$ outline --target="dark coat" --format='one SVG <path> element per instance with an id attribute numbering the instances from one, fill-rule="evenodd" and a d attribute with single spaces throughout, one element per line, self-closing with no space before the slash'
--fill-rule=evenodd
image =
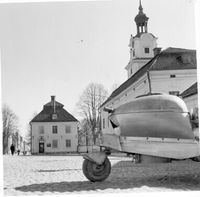
<path id="1" fill-rule="evenodd" d="M 15 150 L 15 146 L 13 145 L 11 145 L 10 150 L 14 152 Z"/>

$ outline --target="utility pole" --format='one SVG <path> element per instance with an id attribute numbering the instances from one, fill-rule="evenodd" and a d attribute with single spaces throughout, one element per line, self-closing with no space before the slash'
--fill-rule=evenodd
<path id="1" fill-rule="evenodd" d="M 147 72 L 147 76 L 149 87 L 149 94 L 153 93 L 152 92 L 152 90 L 151 83 L 149 69 Z"/>

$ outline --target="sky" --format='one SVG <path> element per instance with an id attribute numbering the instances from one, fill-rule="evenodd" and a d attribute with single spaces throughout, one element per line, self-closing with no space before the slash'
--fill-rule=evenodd
<path id="1" fill-rule="evenodd" d="M 114 84 L 120 84 L 127 80 L 127 74 L 125 68 L 129 61 L 129 50 L 128 45 L 131 34 L 136 35 L 136 27 L 134 19 L 138 12 L 139 0 L 87 1 L 63 1 L 57 2 L 47 1 L 43 2 L 7 3 L 0 0 L 0 39 L 1 61 L 1 97 L 2 104 L 7 104 L 19 118 L 21 135 L 24 135 L 27 129 L 27 125 L 32 118 L 35 112 L 39 113 L 42 109 L 44 104 L 49 103 L 51 95 L 55 95 L 57 101 L 63 104 L 65 109 L 77 118 L 80 119 L 76 105 L 80 96 L 89 83 L 94 82 L 102 84 L 110 94 Z M 148 32 L 152 33 L 158 38 L 157 42 L 159 47 L 163 49 L 170 47 L 196 49 L 195 29 L 194 10 L 195 0 L 142 0 L 143 11 L 149 17 L 148 26 Z"/>

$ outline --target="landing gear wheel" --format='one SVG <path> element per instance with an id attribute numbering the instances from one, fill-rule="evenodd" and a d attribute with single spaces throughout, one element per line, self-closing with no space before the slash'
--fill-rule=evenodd
<path id="1" fill-rule="evenodd" d="M 110 162 L 108 158 L 106 158 L 103 164 L 99 165 L 89 160 L 85 159 L 83 163 L 82 170 L 83 168 L 83 172 L 87 179 L 93 182 L 99 182 L 105 180 L 109 175 L 111 170 L 111 166 Z"/>

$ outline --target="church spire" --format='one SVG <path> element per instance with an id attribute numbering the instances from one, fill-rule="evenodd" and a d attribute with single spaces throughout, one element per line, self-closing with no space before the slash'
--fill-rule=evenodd
<path id="1" fill-rule="evenodd" d="M 143 9 L 141 4 L 141 0 L 139 2 L 139 12 L 143 12 Z"/>
<path id="2" fill-rule="evenodd" d="M 143 32 L 147 33 L 147 22 L 149 18 L 143 13 L 143 8 L 141 2 L 141 0 L 139 0 L 139 13 L 136 15 L 135 20 L 137 28 L 137 34 L 143 33 Z"/>

